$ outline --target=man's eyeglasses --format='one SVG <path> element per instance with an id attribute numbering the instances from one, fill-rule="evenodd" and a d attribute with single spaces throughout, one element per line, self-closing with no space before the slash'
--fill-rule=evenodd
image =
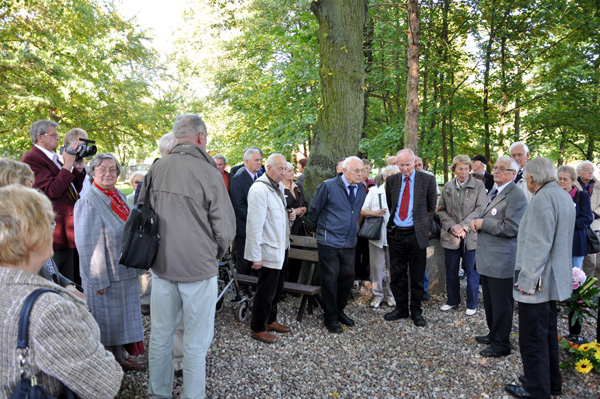
<path id="1" fill-rule="evenodd" d="M 498 171 L 502 172 L 509 171 L 514 171 L 514 169 L 510 168 L 506 168 L 498 166 L 494 166 L 493 169 L 493 171 Z"/>

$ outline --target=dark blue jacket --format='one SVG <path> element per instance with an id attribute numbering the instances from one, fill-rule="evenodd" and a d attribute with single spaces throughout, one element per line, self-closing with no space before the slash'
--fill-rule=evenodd
<path id="1" fill-rule="evenodd" d="M 338 176 L 325 181 L 318 186 L 317 191 L 310 204 L 308 212 L 308 225 L 311 230 L 316 232 L 316 237 L 317 243 L 330 246 L 337 248 L 351 248 L 356 246 L 358 227 L 358 217 L 366 196 L 366 190 L 362 184 L 357 184 L 357 191 L 355 200 L 352 206 L 344 183 L 340 174 Z"/>
<path id="2" fill-rule="evenodd" d="M 573 239 L 572 256 L 585 256 L 588 254 L 587 245 L 587 237 L 586 230 L 591 224 L 593 220 L 593 216 L 591 208 L 591 203 L 589 195 L 587 192 L 578 190 L 573 199 L 575 204 L 576 214 L 574 235 Z"/>

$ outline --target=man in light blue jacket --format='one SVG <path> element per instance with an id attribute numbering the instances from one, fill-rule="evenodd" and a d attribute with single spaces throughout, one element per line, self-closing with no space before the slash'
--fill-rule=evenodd
<path id="1" fill-rule="evenodd" d="M 575 221 L 575 211 L 571 197 L 556 184 L 557 174 L 555 166 L 547 158 L 539 158 L 528 162 L 523 173 L 528 189 L 533 195 L 520 224 L 517 240 L 516 275 L 513 296 L 518 303 L 519 315 L 519 343 L 525 376 L 518 377 L 524 385 L 506 385 L 505 390 L 514 397 L 523 398 L 550 399 L 551 395 L 560 395 L 562 381 L 559 365 L 556 301 L 561 301 L 570 297 L 572 290 L 571 254 L 573 233 Z"/>

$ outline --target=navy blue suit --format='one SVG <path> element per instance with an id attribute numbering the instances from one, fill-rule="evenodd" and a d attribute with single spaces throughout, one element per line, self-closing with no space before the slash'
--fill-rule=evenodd
<path id="1" fill-rule="evenodd" d="M 251 265 L 244 257 L 246 230 L 246 224 L 248 208 L 248 193 L 250 188 L 254 181 L 246 170 L 232 177 L 230 181 L 230 195 L 236 218 L 236 235 L 234 243 L 234 250 L 236 258 L 236 264 L 237 272 L 241 274 L 249 275 L 251 271 Z"/>

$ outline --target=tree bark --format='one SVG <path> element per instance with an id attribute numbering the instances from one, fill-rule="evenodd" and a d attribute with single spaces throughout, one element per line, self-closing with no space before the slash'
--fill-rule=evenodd
<path id="1" fill-rule="evenodd" d="M 335 0 L 319 0 L 311 3 L 311 10 L 319 22 L 319 33 L 320 65 L 319 69 L 322 91 L 322 103 L 318 113 L 314 139 L 306 171 L 305 194 L 308 200 L 312 198 L 318 184 L 324 180 L 335 176 L 335 166 L 339 158 L 357 154 L 363 127 L 363 114 L 365 70 L 363 48 L 363 33 L 367 12 L 365 0 L 349 0 L 342 2 Z"/>
<path id="2" fill-rule="evenodd" d="M 418 0 L 408 0 L 408 6 L 407 10 L 408 16 L 408 40 L 407 61 L 408 65 L 407 84 L 407 97 L 404 134 L 404 147 L 412 149 L 416 154 L 418 151 L 418 115 L 419 111 L 418 96 L 418 81 L 419 65 L 418 61 L 419 53 L 419 5 Z"/>

